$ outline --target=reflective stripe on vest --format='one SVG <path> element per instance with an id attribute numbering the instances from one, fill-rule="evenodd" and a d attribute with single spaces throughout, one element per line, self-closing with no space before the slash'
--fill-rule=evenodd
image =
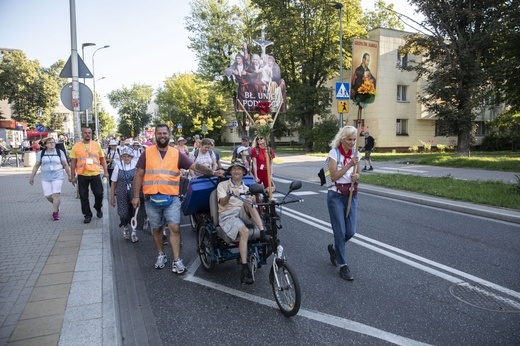
<path id="1" fill-rule="evenodd" d="M 162 158 L 156 146 L 152 146 L 146 149 L 146 156 L 145 173 L 143 179 L 142 187 L 144 195 L 159 194 L 157 193 L 175 196 L 179 194 L 180 172 L 178 167 L 179 157 L 178 150 L 169 146 L 164 158 Z"/>
<path id="2" fill-rule="evenodd" d="M 86 171 L 95 172 L 100 172 L 101 166 L 100 161 L 100 157 L 98 153 L 99 148 L 99 144 L 96 142 L 91 142 L 90 145 L 94 144 L 95 152 L 88 152 L 83 142 L 79 142 L 74 145 L 73 150 L 75 154 L 77 162 L 76 165 L 76 173 L 79 175 Z M 86 161 L 87 158 L 93 158 L 93 164 L 87 164 Z"/>

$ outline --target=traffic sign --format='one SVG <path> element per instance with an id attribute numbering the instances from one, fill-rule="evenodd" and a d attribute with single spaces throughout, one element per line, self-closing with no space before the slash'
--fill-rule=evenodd
<path id="1" fill-rule="evenodd" d="M 232 124 L 233 127 L 237 127 L 237 122 L 235 121 L 233 121 Z"/>
<path id="2" fill-rule="evenodd" d="M 78 77 L 81 78 L 93 78 L 93 75 L 88 68 L 79 55 L 78 56 Z M 60 77 L 63 78 L 72 78 L 72 63 L 71 61 L 72 55 L 71 55 L 60 73 Z"/>
<path id="3" fill-rule="evenodd" d="M 177 126 L 178 129 L 182 129 L 183 127 L 182 123 L 178 123 Z"/>
<path id="4" fill-rule="evenodd" d="M 348 113 L 349 111 L 349 105 L 348 100 L 346 101 L 342 100 L 338 100 L 337 103 L 337 107 L 338 113 Z"/>
<path id="5" fill-rule="evenodd" d="M 91 91 L 89 87 L 82 83 L 79 83 L 79 92 L 81 101 L 80 104 L 80 111 L 84 111 L 90 108 L 92 104 L 93 96 Z M 61 93 L 61 100 L 64 106 L 73 112 L 74 108 L 72 97 L 72 83 L 68 83 L 62 88 Z"/>
<path id="6" fill-rule="evenodd" d="M 336 82 L 336 93 L 335 93 L 337 101 L 338 100 L 348 100 L 350 99 L 350 95 L 349 93 L 350 87 L 349 83 L 341 82 Z"/>
<path id="7" fill-rule="evenodd" d="M 45 127 L 41 124 L 37 124 L 36 126 L 36 130 L 41 133 L 45 132 Z"/>
<path id="8" fill-rule="evenodd" d="M 206 125 L 202 125 L 202 129 L 201 127 L 203 133 L 206 134 L 208 129 Z"/>

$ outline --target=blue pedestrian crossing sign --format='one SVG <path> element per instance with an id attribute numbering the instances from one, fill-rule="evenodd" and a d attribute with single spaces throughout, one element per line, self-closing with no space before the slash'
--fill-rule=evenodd
<path id="1" fill-rule="evenodd" d="M 350 99 L 350 95 L 349 93 L 350 87 L 349 83 L 341 82 L 336 82 L 336 99 L 339 100 L 348 100 Z"/>

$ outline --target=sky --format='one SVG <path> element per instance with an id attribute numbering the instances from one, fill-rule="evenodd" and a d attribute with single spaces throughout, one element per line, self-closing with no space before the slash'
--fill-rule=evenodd
<path id="1" fill-rule="evenodd" d="M 82 56 L 82 43 L 95 43 L 96 46 L 84 47 L 84 61 L 96 78 L 96 93 L 101 96 L 102 105 L 111 115 L 116 116 L 115 112 L 109 105 L 106 95 L 111 91 L 125 87 L 129 88 L 135 83 L 147 84 L 156 89 L 162 85 L 165 79 L 177 73 L 192 72 L 197 69 L 197 60 L 195 54 L 188 47 L 190 34 L 185 28 L 185 19 L 190 13 L 190 0 L 75 0 L 77 51 Z M 0 0 L 0 48 L 18 49 L 23 50 L 29 60 L 38 60 L 43 67 L 48 67 L 60 59 L 66 61 L 71 55 L 70 0 Z M 413 10 L 405 0 L 387 0 L 387 3 L 394 3 L 397 11 L 413 17 Z M 373 9 L 373 0 L 362 0 L 362 4 L 365 9 Z M 96 70 L 92 71 L 92 56 L 95 51 L 94 60 Z M 92 89 L 92 79 L 87 79 L 86 84 Z M 96 50 L 106 45 L 111 47 Z"/>

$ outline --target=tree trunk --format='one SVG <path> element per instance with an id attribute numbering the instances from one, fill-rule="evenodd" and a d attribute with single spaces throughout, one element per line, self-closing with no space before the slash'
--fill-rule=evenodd
<path id="1" fill-rule="evenodd" d="M 470 156 L 470 140 L 471 136 L 469 131 L 462 131 L 458 133 L 458 135 L 457 156 Z"/>

